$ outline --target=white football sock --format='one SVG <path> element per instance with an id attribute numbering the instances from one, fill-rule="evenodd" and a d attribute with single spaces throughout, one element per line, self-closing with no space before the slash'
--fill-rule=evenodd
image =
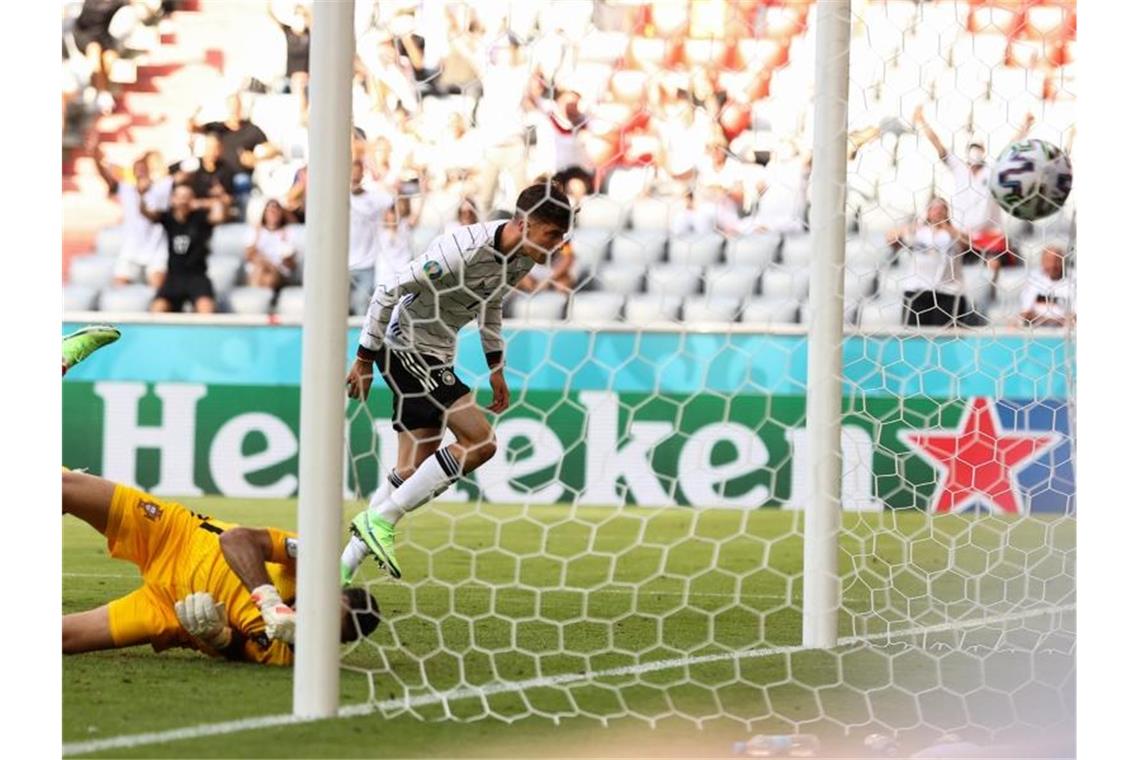
<path id="1" fill-rule="evenodd" d="M 461 469 L 457 461 L 447 448 L 440 448 L 435 454 L 424 461 L 411 476 L 392 492 L 379 508 L 378 512 L 381 517 L 394 525 L 407 513 L 417 508 L 445 490 L 461 475 Z"/>
<path id="2" fill-rule="evenodd" d="M 392 493 L 394 489 L 402 485 L 404 481 L 395 470 L 392 470 L 374 492 L 372 496 L 368 507 L 369 511 L 375 514 L 379 511 L 382 505 Z"/>

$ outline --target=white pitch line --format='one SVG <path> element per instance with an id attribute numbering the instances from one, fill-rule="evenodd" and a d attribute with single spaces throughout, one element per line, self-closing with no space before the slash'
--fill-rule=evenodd
<path id="1" fill-rule="evenodd" d="M 378 703 L 362 703 L 339 708 L 336 719 L 362 716 L 370 713 L 425 706 L 480 697 L 484 698 L 500 694 L 631 675 L 637 675 L 718 662 L 742 660 L 807 651 L 807 647 L 790 645 L 659 661 L 613 668 L 596 672 L 572 673 L 513 682 L 501 682 L 482 687 L 463 687 L 441 692 L 388 700 Z M 138 734 L 130 734 L 63 745 L 63 756 L 70 756 L 112 749 L 122 749 L 308 722 L 320 719 L 297 717 L 291 714 L 279 714 Z M 838 647 L 869 642 L 926 635 L 953 630 L 959 630 L 1011 622 L 1073 611 L 1076 604 L 1065 605 L 977 619 L 874 634 L 861 637 L 845 637 L 839 640 Z"/>

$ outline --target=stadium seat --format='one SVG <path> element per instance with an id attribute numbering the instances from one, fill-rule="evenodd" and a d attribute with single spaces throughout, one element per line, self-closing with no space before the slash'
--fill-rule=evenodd
<path id="1" fill-rule="evenodd" d="M 741 322 L 756 324 L 795 324 L 798 310 L 798 302 L 794 300 L 778 299 L 762 297 L 748 301 L 744 304 L 741 314 Z"/>
<path id="2" fill-rule="evenodd" d="M 987 267 L 980 265 L 962 267 L 963 290 L 975 310 L 982 311 L 989 304 L 994 295 L 994 290 Z"/>
<path id="3" fill-rule="evenodd" d="M 810 264 L 812 247 L 811 236 L 806 234 L 794 234 L 785 236 L 781 248 L 781 262 L 790 266 L 806 266 Z"/>
<path id="4" fill-rule="evenodd" d="M 692 265 L 667 264 L 648 268 L 647 291 L 652 294 L 680 296 L 686 296 L 694 294 L 700 291 L 702 271 L 701 267 Z"/>
<path id="5" fill-rule="evenodd" d="M 575 259 L 575 275 L 579 277 L 596 272 L 598 263 L 604 260 L 608 251 L 613 233 L 609 230 L 592 228 L 575 228 L 572 234 L 571 244 Z"/>
<path id="6" fill-rule="evenodd" d="M 581 292 L 573 295 L 569 303 L 568 316 L 574 322 L 606 322 L 619 320 L 625 297 L 617 293 L 607 292 Z"/>
<path id="7" fill-rule="evenodd" d="M 548 290 L 536 293 L 516 293 L 508 301 L 508 316 L 519 319 L 528 320 L 544 320 L 548 321 L 561 320 L 565 314 L 567 303 L 567 298 L 565 294 Z"/>
<path id="8" fill-rule="evenodd" d="M 681 297 L 651 294 L 638 294 L 627 297 L 625 305 L 625 321 L 629 323 L 645 325 L 667 321 L 674 321 L 678 320 L 681 303 Z"/>
<path id="9" fill-rule="evenodd" d="M 109 312 L 147 312 L 154 297 L 154 291 L 151 287 L 141 284 L 133 284 L 121 286 L 113 286 L 103 289 L 99 296 L 99 310 Z"/>
<path id="10" fill-rule="evenodd" d="M 755 267 L 758 272 L 773 262 L 781 241 L 779 234 L 764 233 L 745 236 L 728 241 L 725 252 L 725 259 L 728 264 Z"/>
<path id="11" fill-rule="evenodd" d="M 232 255 L 223 255 L 213 254 L 208 258 L 207 273 L 213 285 L 216 295 L 222 295 L 230 291 L 237 284 L 240 276 L 244 274 L 244 264 L 243 259 Z"/>
<path id="12" fill-rule="evenodd" d="M 210 242 L 211 258 L 220 256 L 243 257 L 249 240 L 250 229 L 247 225 L 238 223 L 217 225 L 214 229 Z"/>
<path id="13" fill-rule="evenodd" d="M 301 319 L 303 315 L 304 305 L 304 290 L 300 287 L 293 286 L 282 288 L 278 293 L 275 312 L 280 316 L 290 318 Z"/>
<path id="14" fill-rule="evenodd" d="M 631 104 L 639 104 L 644 97 L 648 82 L 648 77 L 643 71 L 631 70 L 620 70 L 614 72 L 610 81 L 610 91 L 616 101 Z"/>
<path id="15" fill-rule="evenodd" d="M 886 245 L 877 245 L 870 240 L 855 238 L 847 240 L 846 249 L 846 263 L 848 267 L 875 268 L 885 265 L 889 257 L 890 251 Z"/>
<path id="16" fill-rule="evenodd" d="M 682 305 L 682 319 L 686 322 L 731 322 L 735 321 L 740 311 L 740 300 L 732 298 L 714 297 L 703 295 L 693 295 L 685 298 Z"/>
<path id="17" fill-rule="evenodd" d="M 751 297 L 755 293 L 760 271 L 753 267 L 741 265 L 725 265 L 706 268 L 704 279 L 705 291 L 708 296 L 714 298 L 728 298 L 740 300 Z"/>
<path id="18" fill-rule="evenodd" d="M 679 205 L 667 199 L 661 198 L 639 198 L 631 204 L 630 217 L 631 226 L 635 230 L 658 231 L 667 233 L 670 229 L 671 218 Z"/>
<path id="19" fill-rule="evenodd" d="M 117 256 L 122 246 L 123 233 L 121 227 L 115 226 L 101 229 L 96 233 L 95 240 L 95 252 L 101 256 Z"/>
<path id="20" fill-rule="evenodd" d="M 607 229 L 613 231 L 619 230 L 625 226 L 628 213 L 627 208 L 622 204 L 609 197 L 602 195 L 593 195 L 585 198 L 581 201 L 574 220 L 575 225 L 587 228 Z"/>
<path id="21" fill-rule="evenodd" d="M 767 298 L 778 298 L 794 300 L 802 300 L 808 295 L 809 275 L 807 269 L 795 269 L 771 267 L 764 272 L 761 281 L 761 294 Z"/>
<path id="22" fill-rule="evenodd" d="M 859 309 L 859 326 L 864 330 L 872 330 L 886 328 L 897 328 L 903 324 L 903 305 L 901 299 L 893 298 L 878 298 L 865 300 Z"/>
<path id="23" fill-rule="evenodd" d="M 63 307 L 65 312 L 76 311 L 86 311 L 95 310 L 98 291 L 91 285 L 69 284 L 64 286 L 63 299 Z"/>
<path id="24" fill-rule="evenodd" d="M 596 276 L 602 290 L 613 293 L 624 294 L 636 293 L 641 290 L 646 268 L 635 264 L 620 263 L 622 264 L 611 264 L 601 267 Z"/>
<path id="25" fill-rule="evenodd" d="M 878 273 L 876 269 L 863 266 L 857 267 L 849 265 L 844 274 L 844 293 L 846 298 L 858 300 L 871 295 L 875 291 Z"/>
<path id="26" fill-rule="evenodd" d="M 97 291 L 105 286 L 110 285 L 113 279 L 114 259 L 108 256 L 78 256 L 71 259 L 69 270 L 69 280 L 70 284 L 85 286 Z"/>
<path id="27" fill-rule="evenodd" d="M 659 262 L 663 259 L 667 237 L 661 232 L 644 230 L 622 232 L 613 239 L 611 246 L 611 258 L 618 263 L 627 263 L 645 266 Z"/>
<path id="28" fill-rule="evenodd" d="M 623 56 L 629 43 L 629 38 L 625 33 L 618 31 L 603 31 L 596 29 L 591 29 L 577 44 L 577 66 L 585 62 L 593 62 L 604 63 L 612 65 Z"/>
<path id="29" fill-rule="evenodd" d="M 228 301 L 231 311 L 236 314 L 257 315 L 269 313 L 274 294 L 273 290 L 268 288 L 250 287 L 239 287 L 232 290 L 228 295 Z"/>
<path id="30" fill-rule="evenodd" d="M 669 242 L 668 249 L 668 258 L 671 263 L 680 264 L 707 266 L 719 262 L 724 244 L 724 238 L 716 233 L 692 233 L 672 237 Z"/>
<path id="31" fill-rule="evenodd" d="M 1014 267 L 1004 267 L 999 270 L 997 280 L 993 288 L 994 301 L 999 304 L 1017 303 L 1020 299 L 1023 290 L 1029 279 L 1029 271 L 1027 267 L 1021 266 Z"/>

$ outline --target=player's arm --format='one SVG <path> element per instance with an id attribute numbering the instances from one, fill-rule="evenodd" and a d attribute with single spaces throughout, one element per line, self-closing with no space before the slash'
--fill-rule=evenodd
<path id="1" fill-rule="evenodd" d="M 912 120 L 915 126 L 921 129 L 927 140 L 929 141 L 936 151 L 940 160 L 945 162 L 949 155 L 948 151 L 926 120 L 923 112 L 923 108 L 920 104 L 916 109 Z"/>
<path id="2" fill-rule="evenodd" d="M 219 536 L 220 547 L 226 562 L 250 592 L 252 600 L 259 608 L 266 625 L 266 632 L 271 639 L 277 639 L 292 643 L 295 624 L 295 612 L 283 602 L 268 573 L 266 563 L 280 558 L 281 554 L 275 550 L 274 534 L 268 530 L 239 526 L 227 530 Z"/>
<path id="3" fill-rule="evenodd" d="M 504 375 L 505 360 L 504 355 L 504 342 L 502 336 L 502 297 L 496 297 L 487 303 L 479 314 L 479 326 L 482 345 L 490 373 L 490 383 L 492 391 L 492 401 L 488 408 L 491 412 L 500 413 L 506 410 L 510 401 L 510 393 Z"/>

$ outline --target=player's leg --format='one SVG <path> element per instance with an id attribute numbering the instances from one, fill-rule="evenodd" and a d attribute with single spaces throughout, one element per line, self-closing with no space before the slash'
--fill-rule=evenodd
<path id="1" fill-rule="evenodd" d="M 71 654 L 115 648 L 116 644 L 111 634 L 109 608 L 109 604 L 83 612 L 64 615 L 62 627 L 62 654 Z"/>
<path id="2" fill-rule="evenodd" d="M 62 474 L 62 513 L 73 515 L 87 523 L 100 533 L 106 536 L 116 485 L 110 481 L 84 473 L 65 470 Z"/>

